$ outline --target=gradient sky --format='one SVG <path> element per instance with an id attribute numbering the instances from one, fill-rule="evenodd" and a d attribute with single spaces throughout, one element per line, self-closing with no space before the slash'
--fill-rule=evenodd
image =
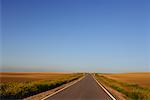
<path id="1" fill-rule="evenodd" d="M 1 65 L 2 71 L 70 71 L 77 72 L 75 71 L 100 72 L 120 72 L 143 71 L 150 71 L 150 4 L 150 0 L 2 0 L 1 4 L 2 6 L 2 11 L 1 15 L 2 23 L 2 44 L 1 48 L 2 52 L 2 60 Z"/>

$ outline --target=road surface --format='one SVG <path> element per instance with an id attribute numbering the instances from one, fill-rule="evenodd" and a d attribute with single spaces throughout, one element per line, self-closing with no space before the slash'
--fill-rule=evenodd
<path id="1" fill-rule="evenodd" d="M 87 75 L 80 81 L 71 86 L 64 90 L 58 93 L 47 98 L 46 100 L 112 100 L 96 82 L 93 77 L 89 74 L 90 75 Z"/>

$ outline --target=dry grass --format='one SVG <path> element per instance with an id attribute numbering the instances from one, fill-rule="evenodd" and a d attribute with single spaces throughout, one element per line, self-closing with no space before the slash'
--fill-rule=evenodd
<path id="1" fill-rule="evenodd" d="M 115 74 L 103 74 L 103 76 L 105 76 L 109 78 L 117 80 L 123 82 L 131 83 L 138 84 L 140 86 L 150 88 L 150 72 L 139 72 L 135 73 L 129 73 Z"/>
<path id="2" fill-rule="evenodd" d="M 0 98 L 11 99 L 20 99 L 25 98 L 29 96 L 30 96 L 53 89 L 58 87 L 64 84 L 68 83 L 77 79 L 83 76 L 84 75 L 80 73 L 72 74 L 74 73 L 67 74 L 69 73 L 1 73 L 0 92 Z"/>
<path id="3" fill-rule="evenodd" d="M 63 77 L 70 74 L 71 73 L 67 73 L 55 72 L 1 72 L 0 75 L 0 82 L 22 82 L 31 81 L 46 80 L 52 80 L 54 79 Z"/>
<path id="4" fill-rule="evenodd" d="M 144 84 L 144 82 L 137 84 L 135 83 L 138 82 L 139 82 L 138 76 L 142 76 L 137 74 L 139 73 L 127 73 L 128 74 L 96 74 L 96 79 L 97 77 L 98 81 L 104 84 L 109 87 L 110 87 L 115 90 L 121 93 L 127 97 L 124 97 L 128 100 L 150 100 L 150 87 Z M 130 80 L 133 79 L 132 82 L 126 82 L 123 80 L 128 79 L 128 76 L 129 74 Z M 146 79 L 143 81 L 147 82 L 148 81 L 149 83 L 149 79 Z M 120 78 L 114 78 L 113 75 L 116 76 L 116 75 Z M 127 76 L 127 77 L 122 77 L 118 75 L 120 75 Z M 145 73 L 146 78 L 148 78 L 146 74 Z M 140 73 L 141 74 L 143 75 L 143 73 Z M 134 75 L 134 79 L 133 77 Z M 136 78 L 137 76 L 137 80 Z M 130 76 L 131 75 L 133 76 Z M 144 76 L 143 77 L 144 79 Z"/>

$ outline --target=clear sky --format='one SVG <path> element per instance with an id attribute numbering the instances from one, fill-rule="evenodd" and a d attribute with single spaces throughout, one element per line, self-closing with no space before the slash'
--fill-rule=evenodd
<path id="1" fill-rule="evenodd" d="M 118 72 L 141 71 L 150 71 L 150 4 L 150 0 L 1 0 L 2 10 L 1 14 L 2 40 L 2 44 L 1 48 L 2 52 L 2 62 L 1 66 L 3 71 L 70 71 L 77 72 L 82 71 L 93 72 Z"/>

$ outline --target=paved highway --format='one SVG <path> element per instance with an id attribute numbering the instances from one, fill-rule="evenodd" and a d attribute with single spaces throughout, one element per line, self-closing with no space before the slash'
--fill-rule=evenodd
<path id="1" fill-rule="evenodd" d="M 87 75 L 80 81 L 71 86 L 64 90 L 58 93 L 47 98 L 46 100 L 112 100 L 107 94 L 97 83 L 91 75 L 89 75 L 91 74 Z"/>

